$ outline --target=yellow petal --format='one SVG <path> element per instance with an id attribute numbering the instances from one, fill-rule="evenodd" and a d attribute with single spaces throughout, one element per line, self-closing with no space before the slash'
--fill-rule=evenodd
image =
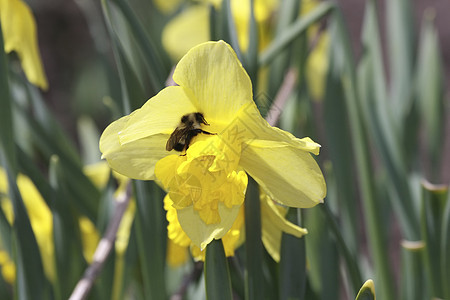
<path id="1" fill-rule="evenodd" d="M 250 144 L 255 147 L 284 147 L 288 145 L 310 152 L 316 155 L 319 155 L 320 145 L 308 138 L 300 139 L 288 132 L 272 126 L 262 117 L 254 102 L 245 106 L 241 109 L 232 125 L 236 124 L 240 124 L 240 127 L 244 127 L 245 129 L 246 144 Z"/>
<path id="2" fill-rule="evenodd" d="M 207 42 L 192 48 L 181 60 L 174 71 L 173 78 L 176 83 L 185 88 L 191 90 L 197 102 L 196 106 L 200 108 L 206 119 L 209 123 L 220 122 L 224 122 L 228 123 L 232 121 L 238 112 L 243 106 L 252 102 L 252 88 L 249 76 L 246 73 L 231 47 L 223 41 L 217 42 Z"/>
<path id="3" fill-rule="evenodd" d="M 183 230 L 178 220 L 178 216 L 177 211 L 173 206 L 173 202 L 168 194 L 164 197 L 164 208 L 166 211 L 166 218 L 168 222 L 167 231 L 168 229 L 168 238 L 176 244 L 182 247 L 188 247 L 192 241 L 190 239 Z"/>
<path id="4" fill-rule="evenodd" d="M 320 169 L 313 157 L 306 151 L 291 146 L 277 147 L 266 147 L 265 145 L 253 146 L 257 143 L 252 143 L 243 150 L 240 164 L 258 183 L 271 198 L 287 206 L 305 208 L 312 207 L 322 202 L 326 194 L 326 186 L 324 178 Z"/>
<path id="5" fill-rule="evenodd" d="M 143 138 L 162 133 L 170 135 L 180 122 L 183 115 L 190 113 L 200 111 L 192 103 L 184 88 L 177 86 L 169 86 L 161 91 L 145 103 L 141 108 L 136 110 L 130 114 L 124 127 L 117 133 L 119 133 L 120 144 L 126 144 Z"/>
<path id="6" fill-rule="evenodd" d="M 225 255 L 227 257 L 234 256 L 235 250 L 245 241 L 244 236 L 244 206 L 241 206 L 239 213 L 230 230 L 222 237 L 222 241 L 224 249 Z M 191 245 L 191 253 L 195 260 L 200 260 L 204 261 L 205 257 L 206 251 L 201 251 L 200 248 L 194 245 Z"/>
<path id="7" fill-rule="evenodd" d="M 183 55 L 185 55 L 190 49 L 199 44 L 206 42 L 210 39 L 209 24 L 209 7 L 206 5 L 193 5 L 195 6 L 190 6 L 172 19 L 168 23 L 164 28 L 162 35 L 162 43 L 164 47 L 168 52 L 174 61 L 179 61 Z"/>
<path id="8" fill-rule="evenodd" d="M 36 23 L 33 15 L 29 7 L 22 0 L 0 0 L 0 17 L 6 53 L 16 51 L 21 61 L 22 67 L 29 81 L 44 90 L 48 90 L 48 84 L 46 76 L 43 69 L 39 51 L 36 30 Z"/>
<path id="9" fill-rule="evenodd" d="M 300 237 L 307 234 L 307 230 L 296 225 L 288 221 L 284 216 L 286 210 L 281 207 L 277 207 L 274 203 L 266 194 L 262 192 L 261 195 L 262 240 L 265 247 L 268 252 L 277 263 L 280 259 L 280 252 L 282 233 L 284 232 L 295 236 L 296 237 Z M 280 211 L 284 210 L 284 212 Z"/>
<path id="10" fill-rule="evenodd" d="M 102 153 L 102 157 L 106 159 L 110 167 L 121 174 L 131 178 L 143 180 L 150 180 L 154 179 L 154 170 L 156 162 L 168 154 L 165 147 L 169 135 L 159 134 L 149 137 L 137 140 L 132 143 L 121 145 L 119 141 L 119 137 L 118 133 L 123 129 L 130 116 L 125 116 L 109 125 L 105 130 L 100 139 L 100 150 Z"/>
<path id="11" fill-rule="evenodd" d="M 240 206 L 232 206 L 231 208 L 227 208 L 223 203 L 218 203 L 218 209 L 221 221 L 217 224 L 205 224 L 198 214 L 192 206 L 179 210 L 177 210 L 179 223 L 186 234 L 187 234 L 194 244 L 202 250 L 214 239 L 219 239 L 223 237 L 232 226 L 239 212 Z"/>

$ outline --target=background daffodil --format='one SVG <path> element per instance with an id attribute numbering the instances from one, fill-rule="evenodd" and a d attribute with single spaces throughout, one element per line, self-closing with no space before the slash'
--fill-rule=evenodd
<path id="1" fill-rule="evenodd" d="M 21 61 L 22 67 L 29 81 L 33 84 L 44 90 L 48 90 L 48 84 L 47 80 L 40 57 L 39 49 L 38 45 L 36 27 L 36 23 L 32 13 L 28 5 L 21 0 L 0 0 L 0 18 L 3 35 L 5 51 L 7 53 L 14 51 L 17 53 Z"/>
<path id="2" fill-rule="evenodd" d="M 318 154 L 320 146 L 308 138 L 298 139 L 289 133 L 269 125 L 262 117 L 253 101 L 251 81 L 230 46 L 222 41 L 204 43 L 191 49 L 178 64 L 172 77 L 179 86 L 167 87 L 136 111 L 114 122 L 106 128 L 100 140 L 100 150 L 112 168 L 123 175 L 142 180 L 158 179 L 168 192 L 176 209 L 181 227 L 195 245 L 202 249 L 214 239 L 221 239 L 233 225 L 244 199 L 247 182 L 247 172 L 255 179 L 271 198 L 285 205 L 295 207 L 311 207 L 323 201 L 326 193 L 325 181 L 320 169 L 310 153 Z M 195 112 L 201 112 L 209 124 L 206 129 L 213 135 L 199 134 L 193 139 L 185 155 L 171 154 L 165 150 L 165 144 L 183 116 Z"/>
<path id="3" fill-rule="evenodd" d="M 169 21 L 162 33 L 162 44 L 171 56 L 173 60 L 177 61 L 191 48 L 199 44 L 210 40 L 210 5 L 213 5 L 216 9 L 220 9 L 223 1 L 219 0 L 204 0 L 194 5 L 188 5 L 184 10 Z M 260 49 L 264 49 L 268 44 L 271 38 L 273 28 L 270 23 L 279 5 L 279 0 L 255 0 L 255 17 L 258 27 Z M 249 42 L 250 0 L 231 0 L 231 8 L 235 23 L 238 36 L 239 43 L 242 50 L 247 50 Z"/>

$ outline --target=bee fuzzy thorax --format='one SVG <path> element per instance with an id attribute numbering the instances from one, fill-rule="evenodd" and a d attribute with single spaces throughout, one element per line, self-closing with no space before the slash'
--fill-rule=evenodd
<path id="1" fill-rule="evenodd" d="M 211 135 L 212 133 L 203 130 L 201 125 L 209 125 L 205 119 L 203 114 L 199 112 L 191 113 L 182 116 L 181 120 L 177 127 L 173 132 L 169 138 L 166 144 L 166 150 L 169 151 L 174 150 L 182 152 L 187 150 L 189 146 L 192 139 L 199 134 L 202 133 Z"/>

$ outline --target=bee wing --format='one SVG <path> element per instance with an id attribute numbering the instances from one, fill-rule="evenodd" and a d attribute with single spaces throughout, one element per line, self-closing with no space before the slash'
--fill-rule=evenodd
<path id="1" fill-rule="evenodd" d="M 174 131 L 170 136 L 166 144 L 166 150 L 169 151 L 173 150 L 176 144 L 177 144 L 182 141 L 185 137 L 187 133 L 188 129 L 187 127 L 181 128 L 177 127 Z"/>

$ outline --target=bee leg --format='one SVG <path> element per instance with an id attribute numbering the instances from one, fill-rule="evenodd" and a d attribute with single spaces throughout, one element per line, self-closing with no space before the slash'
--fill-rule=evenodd
<path id="1" fill-rule="evenodd" d="M 213 133 L 203 130 L 201 130 L 202 133 L 210 135 L 217 135 L 217 133 Z"/>

